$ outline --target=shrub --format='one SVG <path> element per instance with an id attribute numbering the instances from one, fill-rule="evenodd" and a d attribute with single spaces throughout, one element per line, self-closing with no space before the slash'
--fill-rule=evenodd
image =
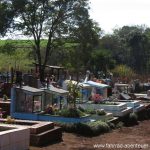
<path id="1" fill-rule="evenodd" d="M 92 128 L 87 124 L 85 123 L 77 123 L 76 126 L 76 132 L 79 134 L 87 136 L 92 136 L 93 134 Z"/>
<path id="2" fill-rule="evenodd" d="M 6 101 L 8 100 L 7 94 L 6 96 L 4 93 L 3 98 L 3 100 Z"/>
<path id="3" fill-rule="evenodd" d="M 124 123 L 120 121 L 120 122 L 116 124 L 116 128 L 122 128 L 124 125 Z"/>
<path id="4" fill-rule="evenodd" d="M 99 121 L 95 121 L 97 122 L 83 123 L 68 123 L 70 124 L 64 123 L 60 123 L 58 124 L 57 122 L 57 125 L 61 126 L 64 131 L 69 132 L 73 132 L 77 133 L 81 135 L 88 136 L 95 136 L 100 134 L 106 132 L 110 131 L 110 129 L 109 125 L 105 122 Z"/>
<path id="5" fill-rule="evenodd" d="M 103 109 L 101 110 L 97 110 L 97 115 L 101 115 L 99 116 L 103 115 L 106 115 L 106 113 Z"/>
<path id="6" fill-rule="evenodd" d="M 127 77 L 125 78 L 130 78 L 134 76 L 135 76 L 135 74 L 133 70 L 129 67 L 126 65 L 117 65 L 119 66 L 115 66 L 117 67 L 113 69 L 112 72 L 114 75 L 114 76 L 123 77 L 121 78 Z"/>
<path id="7" fill-rule="evenodd" d="M 91 114 L 96 114 L 96 110 L 94 109 L 86 109 L 86 113 Z"/>
<path id="8" fill-rule="evenodd" d="M 148 109 L 144 109 L 141 111 L 137 112 L 138 120 L 142 121 L 150 118 L 149 116 L 150 116 L 148 113 Z"/>
<path id="9" fill-rule="evenodd" d="M 105 122 L 101 121 L 95 121 L 97 122 L 93 122 L 89 123 L 89 125 L 91 128 L 93 132 L 93 135 L 99 135 L 100 133 L 104 133 L 109 131 L 110 129 L 109 125 Z"/>
<path id="10" fill-rule="evenodd" d="M 115 129 L 115 124 L 111 122 L 106 123 L 109 125 L 110 129 Z"/>
<path id="11" fill-rule="evenodd" d="M 136 113 L 130 113 L 129 118 L 129 125 L 133 125 L 138 124 L 138 118 Z"/>
<path id="12" fill-rule="evenodd" d="M 85 112 L 85 109 L 83 107 L 79 106 L 78 108 L 81 112 Z"/>
<path id="13" fill-rule="evenodd" d="M 15 119 L 11 118 L 11 116 L 8 116 L 6 119 L 6 123 L 11 124 L 15 123 Z"/>
<path id="14" fill-rule="evenodd" d="M 63 131 L 70 132 L 76 132 L 76 124 L 72 123 L 67 124 L 69 123 L 60 123 L 58 124 L 57 122 L 57 125 L 61 126 L 63 130 Z"/>
<path id="15" fill-rule="evenodd" d="M 84 113 L 82 112 L 78 109 L 72 108 L 68 108 L 70 109 L 62 109 L 59 114 L 64 117 L 79 117 L 84 116 Z"/>

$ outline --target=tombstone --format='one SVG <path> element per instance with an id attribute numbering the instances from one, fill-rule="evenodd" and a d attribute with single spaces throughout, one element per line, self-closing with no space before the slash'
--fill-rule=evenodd
<path id="1" fill-rule="evenodd" d="M 130 100 L 131 98 L 128 94 L 122 93 L 120 93 L 120 99 L 126 100 Z"/>

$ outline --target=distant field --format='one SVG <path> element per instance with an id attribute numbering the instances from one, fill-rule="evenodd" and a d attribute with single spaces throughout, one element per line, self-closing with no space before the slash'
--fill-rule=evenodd
<path id="1" fill-rule="evenodd" d="M 6 44 L 6 43 L 10 43 L 15 44 L 16 47 L 31 47 L 33 42 L 34 41 L 29 40 L 31 41 L 27 40 L 0 40 L 0 46 L 2 46 Z M 42 46 L 45 46 L 47 41 L 48 40 L 42 40 L 41 43 Z"/>
<path id="2" fill-rule="evenodd" d="M 0 40 L 0 46 L 2 46 L 6 44 L 7 43 L 11 43 L 15 45 L 17 47 L 32 47 L 32 43 L 35 41 L 29 40 Z M 65 43 L 65 47 L 68 48 L 73 47 L 71 46 L 76 46 L 79 44 L 77 43 L 71 43 L 67 42 L 69 43 Z M 47 44 L 47 40 L 41 40 L 41 46 L 43 47 Z"/>

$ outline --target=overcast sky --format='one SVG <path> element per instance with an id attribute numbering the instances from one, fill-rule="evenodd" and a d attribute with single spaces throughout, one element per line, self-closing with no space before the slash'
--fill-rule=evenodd
<path id="1" fill-rule="evenodd" d="M 91 9 L 90 11 L 90 15 L 92 19 L 99 23 L 99 25 L 105 32 L 106 33 L 111 33 L 113 28 L 117 27 L 121 27 L 125 25 L 148 25 L 146 26 L 150 27 L 150 0 L 89 0 L 91 4 L 90 5 Z"/>

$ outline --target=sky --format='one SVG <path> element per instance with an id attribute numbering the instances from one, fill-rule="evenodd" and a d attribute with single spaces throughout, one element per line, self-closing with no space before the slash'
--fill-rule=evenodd
<path id="1" fill-rule="evenodd" d="M 94 21 L 98 22 L 100 27 L 103 29 L 105 33 L 112 33 L 113 29 L 122 27 L 122 26 L 127 25 L 131 26 L 134 25 L 145 25 L 148 27 L 150 27 L 150 0 L 89 0 L 91 9 L 90 10 L 90 16 Z"/>
<path id="2" fill-rule="evenodd" d="M 90 16 L 94 21 L 98 22 L 103 31 L 104 29 L 104 33 L 112 33 L 114 28 L 119 28 L 125 25 L 130 25 L 128 26 L 137 25 L 145 25 L 148 27 L 150 27 L 150 0 L 89 0 L 91 9 L 90 10 Z"/>

